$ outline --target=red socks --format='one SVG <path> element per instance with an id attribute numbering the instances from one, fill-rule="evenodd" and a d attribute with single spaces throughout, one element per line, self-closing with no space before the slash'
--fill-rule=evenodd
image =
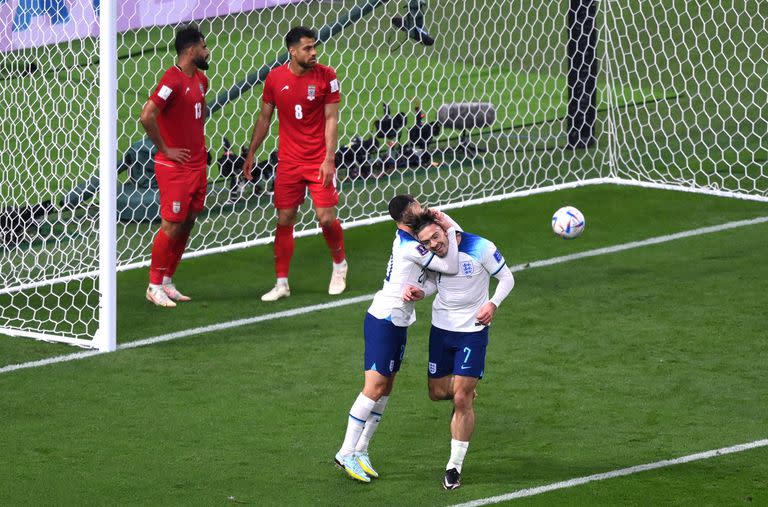
<path id="1" fill-rule="evenodd" d="M 278 225 L 276 230 L 274 248 L 275 270 L 277 278 L 288 278 L 290 264 L 294 251 L 293 225 Z"/>
<path id="2" fill-rule="evenodd" d="M 276 229 L 274 248 L 275 270 L 277 278 L 288 278 L 291 259 L 294 252 L 294 248 L 293 225 L 278 225 Z M 345 254 L 343 238 L 343 231 L 339 220 L 335 220 L 330 226 L 322 227 L 322 232 L 330 250 L 334 263 L 340 263 L 345 260 Z"/>
<path id="3" fill-rule="evenodd" d="M 172 277 L 175 273 L 176 269 L 180 262 L 187 245 L 190 234 L 189 232 L 175 239 L 172 248 L 172 262 L 169 264 L 167 274 L 164 276 Z"/>
<path id="4" fill-rule="evenodd" d="M 339 220 L 337 219 L 329 226 L 323 226 L 322 231 L 323 235 L 330 250 L 333 262 L 338 264 L 345 260 L 345 255 L 343 235 L 343 231 Z"/>
<path id="5" fill-rule="evenodd" d="M 189 233 L 174 239 L 170 238 L 162 229 L 159 229 L 154 240 L 150 268 L 149 282 L 152 284 L 162 284 L 164 276 L 171 277 L 173 276 L 184 252 L 189 238 Z"/>
<path id="6" fill-rule="evenodd" d="M 175 241 L 168 236 L 161 228 L 156 235 L 153 244 L 149 278 L 149 283 L 158 285 L 162 284 L 163 276 L 169 276 L 169 267 L 173 264 L 174 256 L 173 248 Z"/>

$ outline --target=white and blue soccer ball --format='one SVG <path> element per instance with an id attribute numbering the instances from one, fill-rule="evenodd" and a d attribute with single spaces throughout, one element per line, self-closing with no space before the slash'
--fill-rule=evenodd
<path id="1" fill-rule="evenodd" d="M 552 228 L 556 235 L 564 239 L 574 239 L 581 235 L 585 227 L 585 220 L 583 214 L 576 208 L 572 206 L 564 206 L 557 210 L 552 217 Z"/>

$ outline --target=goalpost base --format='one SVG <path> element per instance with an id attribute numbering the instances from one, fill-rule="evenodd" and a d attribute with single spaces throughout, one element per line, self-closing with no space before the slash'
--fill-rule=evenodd
<path id="1" fill-rule="evenodd" d="M 704 188 L 688 186 L 684 186 L 684 184 L 677 185 L 666 183 L 660 183 L 626 179 L 620 178 L 606 178 L 604 183 L 611 183 L 619 185 L 635 186 L 647 188 L 668 190 L 708 195 L 761 202 L 768 202 L 768 195 L 754 195 L 723 190 L 712 188 Z"/>
<path id="2" fill-rule="evenodd" d="M 105 351 L 109 351 L 107 348 L 103 347 L 98 339 L 89 340 L 66 336 L 56 335 L 48 333 L 22 330 L 10 328 L 0 328 L 0 334 L 16 337 L 29 338 L 52 343 L 63 343 L 89 349 L 97 349 Z"/>

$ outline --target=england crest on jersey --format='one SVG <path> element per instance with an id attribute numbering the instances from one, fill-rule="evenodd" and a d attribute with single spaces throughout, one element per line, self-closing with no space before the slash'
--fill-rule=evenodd
<path id="1" fill-rule="evenodd" d="M 307 98 L 310 102 L 311 101 L 315 100 L 316 96 L 316 86 L 314 85 L 309 85 L 307 89 Z"/>
<path id="2" fill-rule="evenodd" d="M 466 276 L 471 276 L 473 273 L 473 266 L 471 261 L 463 261 L 460 266 L 462 274 Z"/>

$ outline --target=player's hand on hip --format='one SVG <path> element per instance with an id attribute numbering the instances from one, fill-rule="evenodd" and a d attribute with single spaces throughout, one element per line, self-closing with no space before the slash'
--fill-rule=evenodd
<path id="1" fill-rule="evenodd" d="M 425 295 L 425 291 L 415 286 L 407 285 L 403 292 L 403 300 L 407 302 L 414 301 L 418 301 L 424 299 Z"/>
<path id="2" fill-rule="evenodd" d="M 243 174 L 245 178 L 249 181 L 253 180 L 252 170 L 253 168 L 253 162 L 254 164 L 253 158 L 247 157 L 243 165 Z"/>
<path id="3" fill-rule="evenodd" d="M 185 148 L 166 148 L 164 153 L 167 158 L 173 161 L 180 163 L 187 163 L 190 159 L 190 150 Z"/>
<path id="4" fill-rule="evenodd" d="M 476 316 L 476 321 L 480 324 L 486 326 L 490 325 L 493 318 L 497 309 L 496 305 L 492 302 L 488 301 L 482 305 Z"/>
<path id="5" fill-rule="evenodd" d="M 322 163 L 319 169 L 319 180 L 322 184 L 323 187 L 327 187 L 331 185 L 335 177 L 336 172 L 335 161 L 333 160 L 327 160 Z"/>

